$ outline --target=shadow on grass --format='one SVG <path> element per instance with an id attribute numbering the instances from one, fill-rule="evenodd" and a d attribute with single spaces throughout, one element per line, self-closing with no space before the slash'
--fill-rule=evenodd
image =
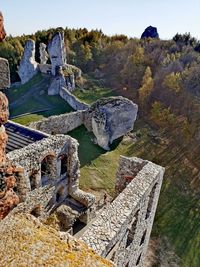
<path id="1" fill-rule="evenodd" d="M 106 151 L 97 145 L 93 143 L 93 141 L 95 137 L 92 132 L 90 134 L 84 126 L 80 126 L 67 134 L 74 138 L 79 142 L 79 146 L 78 151 L 81 167 L 91 164 L 91 162 L 97 158 L 101 155 L 106 153 L 108 151 Z M 121 140 L 121 138 L 119 139 L 114 141 L 112 145 L 111 146 L 111 150 L 114 150 L 119 144 Z"/>

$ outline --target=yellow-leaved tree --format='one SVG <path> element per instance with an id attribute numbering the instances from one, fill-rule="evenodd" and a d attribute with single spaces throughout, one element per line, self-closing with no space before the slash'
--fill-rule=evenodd
<path id="1" fill-rule="evenodd" d="M 142 85 L 139 90 L 139 102 L 140 102 L 142 106 L 146 106 L 146 104 L 153 89 L 154 83 L 152 76 L 152 73 L 150 68 L 149 65 L 146 69 L 144 76 L 143 75 Z"/>

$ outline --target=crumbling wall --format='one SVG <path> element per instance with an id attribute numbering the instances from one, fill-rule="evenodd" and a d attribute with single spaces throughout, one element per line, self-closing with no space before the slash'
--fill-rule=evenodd
<path id="1" fill-rule="evenodd" d="M 48 118 L 46 118 L 40 121 L 31 123 L 29 126 L 34 129 L 36 129 L 44 132 L 50 134 L 65 134 L 82 125 L 83 124 L 84 116 L 84 112 L 82 111 L 76 111 L 78 112 L 73 112 L 60 115 L 56 116 L 52 116 Z"/>
<path id="2" fill-rule="evenodd" d="M 75 110 L 85 110 L 89 108 L 89 105 L 88 105 L 83 102 L 82 102 L 79 100 L 64 87 L 62 87 L 59 93 L 62 98 Z"/>
<path id="3" fill-rule="evenodd" d="M 100 214 L 88 229 L 82 235 L 81 239 L 97 252 L 100 255 L 112 260 L 119 267 L 129 266 L 136 267 L 134 266 L 142 267 L 148 244 L 153 222 L 158 200 L 164 172 L 163 168 L 150 162 L 139 160 L 135 158 L 131 158 L 121 157 L 117 175 L 118 185 L 121 176 L 123 185 L 124 176 L 132 176 L 132 181 L 130 179 L 126 187 L 107 208 L 100 213 Z"/>
<path id="4" fill-rule="evenodd" d="M 21 149 L 13 151 L 7 154 L 8 158 L 17 166 L 23 166 L 24 170 L 24 177 L 18 177 L 17 182 L 17 191 L 21 200 L 25 202 L 15 209 L 15 212 L 21 211 L 29 213 L 33 208 L 40 209 L 41 216 L 45 216 L 51 209 L 57 205 L 56 194 L 62 186 L 63 192 L 62 200 L 66 198 L 69 195 L 81 203 L 88 207 L 92 205 L 95 200 L 94 196 L 79 189 L 79 181 L 80 175 L 78 154 L 77 152 L 78 144 L 76 140 L 68 136 L 60 135 L 50 136 L 42 140 L 29 145 Z M 49 170 L 49 175 L 42 176 L 42 162 L 46 158 Z M 66 174 L 61 176 L 61 162 L 64 157 L 66 168 Z M 49 203 L 48 208 L 47 203 Z"/>
<path id="5" fill-rule="evenodd" d="M 3 58 L 0 58 L 0 89 L 4 89 L 10 87 L 10 73 L 9 64 L 7 60 Z"/>

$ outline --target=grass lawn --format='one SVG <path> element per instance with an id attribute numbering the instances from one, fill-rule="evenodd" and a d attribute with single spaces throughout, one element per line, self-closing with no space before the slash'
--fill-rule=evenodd
<path id="1" fill-rule="evenodd" d="M 114 144 L 110 152 L 106 152 L 91 142 L 93 135 L 87 133 L 85 127 L 80 127 L 69 134 L 80 142 L 79 154 L 81 165 L 81 175 L 80 184 L 81 188 L 86 190 L 91 189 L 97 191 L 105 190 L 112 195 L 114 191 L 115 181 L 115 176 L 117 169 L 120 155 L 129 156 L 134 156 L 149 160 L 166 167 L 165 176 L 161 193 L 153 230 L 153 236 L 167 236 L 176 252 L 182 258 L 181 266 L 188 267 L 196 267 L 200 266 L 199 248 L 200 242 L 200 201 L 198 197 L 185 192 L 182 188 L 187 186 L 189 189 L 188 178 L 190 177 L 191 171 L 189 166 L 185 166 L 184 161 L 179 160 L 175 161 L 174 158 L 179 151 L 171 148 L 169 144 L 165 143 L 162 139 L 157 139 L 152 135 L 152 131 L 148 125 L 141 121 L 136 122 L 135 129 L 137 140 L 125 139 Z"/>
<path id="2" fill-rule="evenodd" d="M 45 78 L 40 74 L 38 74 L 26 84 L 17 87 L 13 87 L 5 92 L 9 100 L 10 108 L 10 117 L 14 119 L 12 120 L 21 124 L 27 125 L 31 122 L 40 120 L 44 117 L 48 117 L 53 115 L 57 115 L 74 111 L 60 96 L 48 96 L 47 92 L 50 82 L 49 78 Z M 15 117 L 22 114 L 25 116 Z M 30 90 L 33 92 L 30 94 Z M 25 114 L 29 112 L 31 114 Z"/>
<path id="3" fill-rule="evenodd" d="M 104 88 L 96 86 L 86 90 L 80 89 L 76 89 L 73 93 L 77 98 L 84 102 L 88 104 L 92 104 L 93 103 L 99 99 L 103 97 L 108 97 L 116 95 L 114 94 L 116 93 L 112 90 L 108 88 Z"/>
<path id="4" fill-rule="evenodd" d="M 88 75 L 84 75 L 84 77 L 87 81 L 86 89 L 84 89 L 76 88 L 76 89 L 73 93 L 78 99 L 88 104 L 91 104 L 100 99 L 100 98 L 107 97 L 115 96 L 116 94 L 116 92 L 110 88 L 108 88 L 102 85 L 102 82 L 99 80 L 97 80 Z"/>

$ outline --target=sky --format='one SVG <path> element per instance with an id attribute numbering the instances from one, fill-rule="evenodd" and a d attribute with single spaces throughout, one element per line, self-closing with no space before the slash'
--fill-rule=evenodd
<path id="1" fill-rule="evenodd" d="M 30 34 L 39 30 L 48 29 L 52 27 L 84 28 L 91 29 L 101 29 L 104 33 L 109 35 L 118 34 L 125 34 L 131 37 L 140 37 L 145 28 L 151 25 L 157 27 L 161 39 L 171 39 L 177 32 L 180 33 L 190 32 L 192 36 L 200 39 L 200 0 L 56 0 L 0 0 L 0 9 L 4 15 L 5 27 L 7 35 L 14 35 Z"/>

